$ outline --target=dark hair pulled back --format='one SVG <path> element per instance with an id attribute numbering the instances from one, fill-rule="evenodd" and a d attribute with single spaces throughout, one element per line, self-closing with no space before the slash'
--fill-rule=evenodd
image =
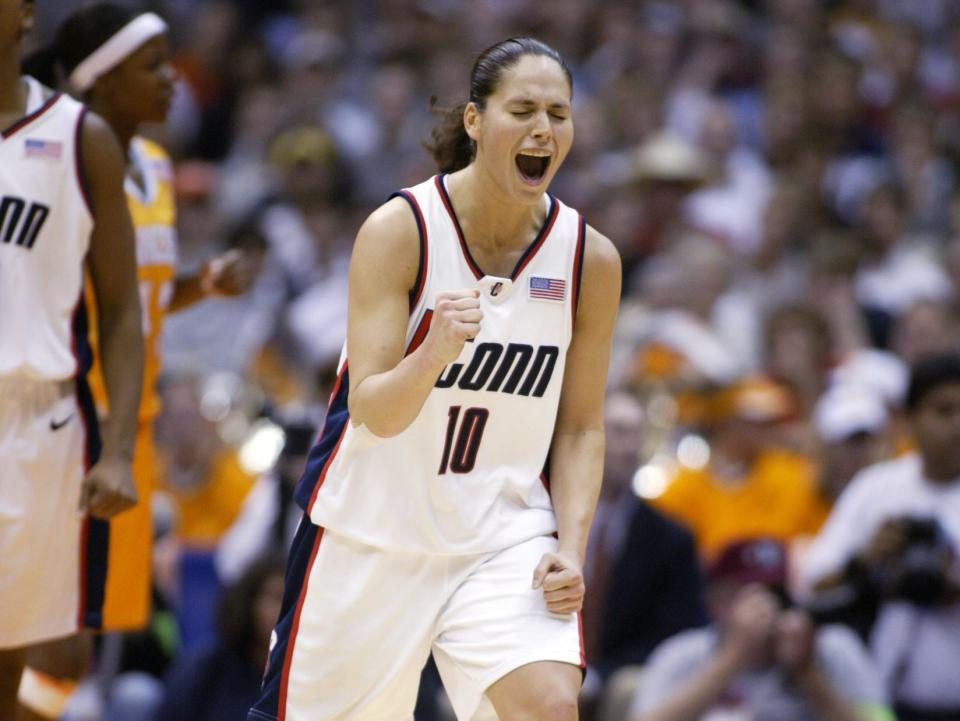
<path id="1" fill-rule="evenodd" d="M 49 86 L 56 87 L 72 73 L 74 69 L 121 29 L 140 14 L 136 10 L 110 2 L 101 2 L 82 7 L 68 17 L 60 26 L 52 43 L 30 55 L 23 63 L 23 71 Z"/>
<path id="2" fill-rule="evenodd" d="M 518 63 L 521 58 L 527 55 L 547 56 L 557 62 L 563 70 L 572 88 L 572 74 L 562 56 L 552 47 L 532 37 L 514 37 L 499 42 L 485 49 L 476 59 L 471 72 L 469 101 L 475 104 L 482 112 L 485 108 L 487 99 L 496 91 L 504 72 Z M 447 108 L 436 107 L 434 97 L 431 101 L 431 109 L 442 117 L 431 133 L 431 141 L 425 145 L 433 156 L 441 172 L 453 172 L 469 165 L 475 155 L 475 144 L 464 129 L 463 118 L 466 102 Z"/>

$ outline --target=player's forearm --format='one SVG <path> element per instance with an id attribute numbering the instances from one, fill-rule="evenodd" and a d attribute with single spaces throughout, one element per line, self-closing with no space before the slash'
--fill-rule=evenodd
<path id="1" fill-rule="evenodd" d="M 416 418 L 443 369 L 443 364 L 437 361 L 422 347 L 407 356 L 396 366 L 389 371 L 368 376 L 351 389 L 349 403 L 351 418 L 354 423 L 366 425 L 371 432 L 380 437 L 393 437 L 404 431 Z"/>
<path id="2" fill-rule="evenodd" d="M 144 347 L 141 329 L 140 307 L 134 296 L 133 302 L 125 304 L 114 312 L 102 309 L 99 316 L 101 364 L 108 395 L 110 414 L 102 430 L 103 455 L 132 459 L 136 435 L 138 414 L 143 377 L 143 363 Z"/>
<path id="3" fill-rule="evenodd" d="M 551 448 L 550 489 L 558 527 L 559 550 L 573 551 L 582 562 L 585 556 L 587 541 L 601 485 L 605 439 L 603 429 L 586 429 L 574 431 L 559 431 L 555 434 Z"/>
<path id="4" fill-rule="evenodd" d="M 192 305 L 206 298 L 207 294 L 202 285 L 202 277 L 198 274 L 176 278 L 174 286 L 174 290 L 170 303 L 169 312 L 176 312 Z"/>

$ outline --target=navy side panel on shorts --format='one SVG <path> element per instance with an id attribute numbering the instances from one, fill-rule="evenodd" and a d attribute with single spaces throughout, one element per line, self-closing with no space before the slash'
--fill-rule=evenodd
<path id="1" fill-rule="evenodd" d="M 274 630 L 275 640 L 273 640 L 264 675 L 259 698 L 248 713 L 248 721 L 274 721 L 285 717 L 286 683 L 299 621 L 300 610 L 307 590 L 307 580 L 323 534 L 323 529 L 313 524 L 308 515 L 304 514 L 290 549 L 285 579 L 285 588 L 279 620 Z"/>
<path id="2" fill-rule="evenodd" d="M 296 487 L 295 500 L 300 507 L 308 512 L 316 491 L 322 483 L 325 472 L 337 449 L 349 421 L 348 397 L 349 383 L 349 373 L 346 361 L 339 374 L 331 396 L 326 418 L 319 440 L 311 450 L 306 463 L 304 472 Z"/>
<path id="3" fill-rule="evenodd" d="M 96 629 L 102 628 L 102 613 L 106 583 L 109 537 L 109 522 L 88 516 L 84 520 L 80 545 L 81 560 L 80 567 L 80 602 L 78 612 L 78 626 Z M 99 460 L 102 446 L 96 409 L 86 375 L 92 363 L 93 354 L 88 338 L 88 324 L 85 304 L 81 294 L 73 319 L 73 352 L 77 362 L 77 370 L 75 378 L 75 391 L 79 410 L 85 431 L 85 470 L 89 470 Z"/>

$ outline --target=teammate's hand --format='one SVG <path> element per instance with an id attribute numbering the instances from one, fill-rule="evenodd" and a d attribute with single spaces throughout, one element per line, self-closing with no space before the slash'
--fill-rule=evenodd
<path id="1" fill-rule="evenodd" d="M 430 327 L 423 345 L 433 357 L 444 364 L 452 363 L 459 355 L 466 341 L 475 337 L 480 332 L 480 325 L 483 315 L 480 308 L 479 291 L 475 289 L 440 292 L 437 296 Z"/>
<path id="2" fill-rule="evenodd" d="M 101 519 L 108 519 L 134 506 L 137 501 L 137 494 L 134 483 L 130 463 L 116 458 L 104 457 L 90 469 L 83 481 L 79 506 L 81 510 Z"/>
<path id="3" fill-rule="evenodd" d="M 208 294 L 223 296 L 237 296 L 249 289 L 257 275 L 260 265 L 259 259 L 252 254 L 236 249 L 232 249 L 205 262 L 201 271 L 201 284 L 204 291 Z"/>
<path id="4" fill-rule="evenodd" d="M 580 611 L 583 603 L 585 588 L 581 563 L 571 555 L 561 552 L 551 552 L 543 555 L 533 574 L 532 589 L 542 588 L 548 611 L 555 613 L 572 613 Z"/>

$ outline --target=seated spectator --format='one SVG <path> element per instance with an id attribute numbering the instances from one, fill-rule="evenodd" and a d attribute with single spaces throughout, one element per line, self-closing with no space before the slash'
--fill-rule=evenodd
<path id="1" fill-rule="evenodd" d="M 813 426 L 820 446 L 819 461 L 819 490 L 826 503 L 831 507 L 854 475 L 867 466 L 882 459 L 888 451 L 889 414 L 883 400 L 878 393 L 865 386 L 850 384 L 839 384 L 831 386 L 820 398 L 813 411 Z"/>
<path id="2" fill-rule="evenodd" d="M 877 617 L 870 633 L 871 650 L 901 721 L 925 721 L 929 719 L 960 719 L 960 688 L 957 671 L 960 666 L 960 405 L 960 353 L 922 358 L 913 368 L 905 401 L 917 451 L 869 467 L 856 476 L 841 496 L 822 531 L 809 549 L 803 574 L 807 582 L 823 594 L 849 599 L 850 605 L 876 606 Z"/>
<path id="3" fill-rule="evenodd" d="M 283 591 L 283 557 L 278 555 L 268 555 L 253 563 L 234 585 L 227 588 L 219 604 L 219 638 L 209 646 L 197 649 L 182 656 L 171 669 L 166 679 L 166 694 L 155 718 L 167 721 L 233 721 L 244 718 L 258 691 L 267 656 L 271 631 L 279 614 Z"/>
<path id="4" fill-rule="evenodd" d="M 784 605 L 787 570 L 785 547 L 770 539 L 757 538 L 725 546 L 708 570 L 708 602 L 714 621 L 709 627 L 687 631 L 664 642 L 654 653 L 645 670 L 639 694 L 634 699 L 631 718 L 635 721 L 711 721 L 749 719 L 756 721 L 856 721 L 891 719 L 882 685 L 864 647 L 852 632 L 840 626 L 816 627 L 804 611 Z"/>
<path id="5" fill-rule="evenodd" d="M 643 410 L 637 399 L 628 393 L 618 392 L 608 396 L 605 408 L 606 441 L 603 486 L 588 546 L 585 568 L 586 595 L 583 622 L 588 666 L 604 678 L 626 664 L 642 664 L 656 645 L 674 633 L 706 623 L 699 564 L 692 536 L 685 528 L 667 518 L 637 497 L 631 483 L 637 467 L 643 429 Z"/>
<path id="6" fill-rule="evenodd" d="M 792 410 L 789 396 L 783 388 L 766 380 L 757 378 L 741 381 L 720 391 L 711 401 L 711 416 L 706 430 L 710 448 L 707 463 L 694 467 L 681 464 L 662 494 L 653 499 L 654 506 L 683 523 L 693 532 L 702 555 L 709 558 L 725 545 L 740 538 L 763 535 L 786 541 L 798 536 L 816 532 L 828 512 L 817 492 L 815 466 L 809 458 L 782 448 L 776 435 L 778 422 L 784 420 Z"/>

